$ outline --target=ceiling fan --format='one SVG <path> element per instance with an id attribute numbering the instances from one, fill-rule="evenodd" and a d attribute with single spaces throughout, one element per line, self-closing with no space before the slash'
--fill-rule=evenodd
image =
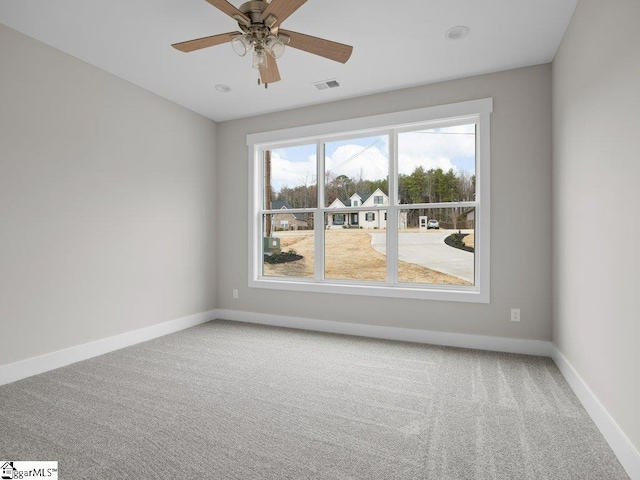
<path id="1" fill-rule="evenodd" d="M 235 31 L 173 44 L 173 47 L 185 53 L 225 43 L 231 43 L 235 52 L 242 57 L 253 50 L 253 67 L 259 70 L 258 84 L 263 83 L 267 89 L 267 85 L 281 80 L 276 61 L 284 52 L 285 45 L 339 62 L 344 63 L 350 58 L 353 48 L 351 46 L 280 28 L 281 23 L 304 4 L 307 0 L 251 0 L 237 8 L 225 0 L 205 0 L 209 3 L 237 21 L 241 32 Z"/>

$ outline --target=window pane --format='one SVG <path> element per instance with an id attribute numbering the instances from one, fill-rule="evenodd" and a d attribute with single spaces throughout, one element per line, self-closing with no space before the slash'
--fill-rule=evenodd
<path id="1" fill-rule="evenodd" d="M 456 207 L 439 209 L 411 209 L 403 210 L 399 213 L 398 258 L 398 278 L 401 283 L 446 284 L 453 285 L 474 285 L 475 252 L 475 208 Z"/>
<path id="2" fill-rule="evenodd" d="M 325 214 L 325 278 L 330 279 L 355 280 L 362 280 L 384 282 L 387 276 L 386 245 L 386 223 L 384 219 L 384 209 L 370 212 L 337 211 Z M 367 215 L 373 216 L 374 220 L 366 220 Z"/>
<path id="3" fill-rule="evenodd" d="M 389 170 L 388 135 L 357 138 L 325 143 L 325 206 L 335 208 L 376 205 L 388 205 L 388 174 Z"/>
<path id="4" fill-rule="evenodd" d="M 313 215 L 305 213 L 280 213 L 271 215 L 263 215 L 263 276 L 310 278 L 314 278 L 314 248 Z"/>
<path id="5" fill-rule="evenodd" d="M 475 124 L 442 128 L 424 129 L 398 134 L 398 191 L 401 204 L 417 203 L 431 203 L 465 201 L 475 201 L 476 157 L 475 159 L 476 145 Z"/>
<path id="6" fill-rule="evenodd" d="M 274 149 L 264 153 L 264 191 L 265 197 L 264 206 L 265 210 L 285 208 L 315 208 L 317 204 L 317 171 L 316 144 L 311 144 L 300 146 Z"/>

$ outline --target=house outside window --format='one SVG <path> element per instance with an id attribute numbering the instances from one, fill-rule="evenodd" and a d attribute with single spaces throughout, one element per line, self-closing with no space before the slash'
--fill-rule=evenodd
<path id="1" fill-rule="evenodd" d="M 249 135 L 250 181 L 250 287 L 333 293 L 489 303 L 490 298 L 489 219 L 490 128 L 491 98 L 468 102 Z M 286 232 L 286 240 L 302 258 L 294 265 L 268 263 L 263 257 L 272 253 L 262 248 L 284 233 L 267 229 L 275 199 L 287 202 L 290 214 L 306 219 L 299 230 Z M 421 228 L 420 221 L 440 226 L 436 228 Z M 304 179 L 300 184 L 290 184 L 292 178 Z M 358 247 L 349 251 L 345 245 Z"/>

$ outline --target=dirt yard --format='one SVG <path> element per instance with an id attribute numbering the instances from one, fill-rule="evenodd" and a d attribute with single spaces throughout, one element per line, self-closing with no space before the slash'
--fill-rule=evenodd
<path id="1" fill-rule="evenodd" d="M 331 279 L 365 280 L 372 281 L 386 281 L 386 256 L 374 250 L 371 244 L 371 236 L 361 230 L 326 230 L 325 250 L 325 260 L 326 266 L 325 277 Z M 281 237 L 281 248 L 283 252 L 292 249 L 305 258 L 297 261 L 281 264 L 264 264 L 264 274 L 268 276 L 291 276 L 307 278 L 314 278 L 314 246 L 312 232 L 300 232 L 300 235 Z M 471 285 L 465 280 L 411 263 L 399 261 L 399 276 L 408 283 L 429 283 L 436 284 Z"/>

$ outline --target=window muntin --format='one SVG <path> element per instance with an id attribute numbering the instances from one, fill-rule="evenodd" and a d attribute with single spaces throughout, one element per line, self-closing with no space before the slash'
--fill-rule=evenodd
<path id="1" fill-rule="evenodd" d="M 317 176 L 320 180 L 317 190 L 317 208 L 300 209 L 311 213 L 314 218 L 315 255 L 314 278 L 300 279 L 303 283 L 287 281 L 283 283 L 271 277 L 264 277 L 252 266 L 249 280 L 250 286 L 294 290 L 448 300 L 488 303 L 489 296 L 489 115 L 492 110 L 491 98 L 463 103 L 365 118 L 267 133 L 248 135 L 252 161 L 250 173 L 257 197 L 260 198 L 263 173 L 260 169 L 262 156 L 266 150 L 305 144 L 311 142 L 292 140 L 296 138 L 316 139 Z M 404 278 L 398 271 L 400 248 L 398 238 L 402 211 L 430 208 L 474 208 L 475 229 L 474 280 L 473 285 L 456 286 L 448 283 L 403 282 Z M 431 129 L 466 128 L 474 128 L 476 142 L 474 194 L 474 199 L 439 203 L 402 203 L 398 176 L 400 165 L 399 154 L 402 150 L 401 134 Z M 385 137 L 389 156 L 389 172 L 384 190 L 373 194 L 367 203 L 365 198 L 357 205 L 358 196 L 353 196 L 349 205 L 328 205 L 324 181 L 327 174 L 324 163 L 326 144 L 357 138 Z M 387 262 L 387 275 L 383 282 L 334 278 L 325 275 L 325 237 L 330 209 L 345 209 L 344 223 L 336 228 L 348 232 L 366 228 L 365 212 L 377 212 L 376 221 L 385 222 L 380 232 L 365 233 L 384 233 Z M 261 237 L 253 232 L 250 247 L 251 258 L 255 259 L 261 252 Z M 359 125 L 371 126 L 364 135 L 351 135 L 342 133 L 357 130 Z M 373 197 L 384 195 L 384 209 L 373 203 Z M 386 119 L 395 120 L 395 127 L 384 127 Z M 253 212 L 265 213 L 252 201 Z M 377 131 L 370 128 L 377 123 L 381 128 Z M 417 119 L 423 115 L 426 121 L 421 124 Z M 445 112 L 457 113 L 448 117 Z M 408 127 L 407 118 L 413 123 Z M 388 209 L 392 215 L 387 216 Z"/>

